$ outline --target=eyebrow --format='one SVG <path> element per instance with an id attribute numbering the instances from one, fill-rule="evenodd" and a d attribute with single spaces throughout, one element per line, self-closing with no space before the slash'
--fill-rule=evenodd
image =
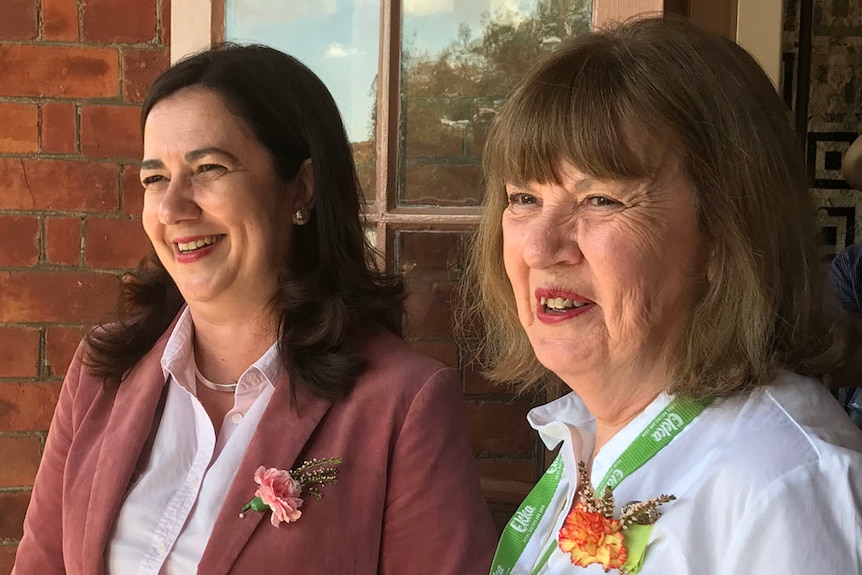
<path id="1" fill-rule="evenodd" d="M 231 153 L 216 147 L 211 146 L 188 151 L 183 158 L 188 162 L 193 162 L 208 155 L 221 155 L 233 162 L 238 162 L 238 159 Z M 146 159 L 141 162 L 141 170 L 149 170 L 164 169 L 164 163 L 160 160 L 156 159 Z"/>

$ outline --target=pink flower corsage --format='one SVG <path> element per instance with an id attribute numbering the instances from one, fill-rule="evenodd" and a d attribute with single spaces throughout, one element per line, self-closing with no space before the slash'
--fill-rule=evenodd
<path id="1" fill-rule="evenodd" d="M 294 470 L 283 470 L 261 466 L 255 471 L 254 480 L 258 485 L 254 498 L 241 509 L 240 518 L 244 517 L 246 511 L 251 510 L 258 512 L 272 511 L 270 519 L 273 526 L 279 527 L 280 523 L 291 523 L 296 521 L 302 516 L 303 495 L 311 495 L 318 499 L 322 498 L 321 487 L 337 482 L 338 466 L 342 461 L 339 457 L 306 461 Z"/>

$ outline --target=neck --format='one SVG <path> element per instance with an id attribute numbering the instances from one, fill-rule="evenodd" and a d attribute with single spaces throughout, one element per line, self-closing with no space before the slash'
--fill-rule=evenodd
<path id="1" fill-rule="evenodd" d="M 242 317 L 214 317 L 210 314 L 191 308 L 194 330 L 194 347 L 195 359 L 199 370 L 204 377 L 216 383 L 235 383 L 245 370 L 265 353 L 275 341 L 277 336 L 277 321 L 272 315 L 259 313 Z"/>
<path id="2" fill-rule="evenodd" d="M 593 377 L 581 377 L 564 380 L 571 389 L 575 391 L 595 418 L 595 441 L 589 464 L 593 460 L 603 446 L 648 406 L 666 387 L 667 378 L 656 374 L 622 375 L 622 374 Z"/>

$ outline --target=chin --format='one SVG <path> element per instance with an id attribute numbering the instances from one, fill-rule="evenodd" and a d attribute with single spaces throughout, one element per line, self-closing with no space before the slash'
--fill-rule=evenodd
<path id="1" fill-rule="evenodd" d="M 582 348 L 575 351 L 569 346 L 534 346 L 534 352 L 539 362 L 546 368 L 565 381 L 573 377 L 594 372 L 597 367 L 594 355 L 588 353 Z"/>

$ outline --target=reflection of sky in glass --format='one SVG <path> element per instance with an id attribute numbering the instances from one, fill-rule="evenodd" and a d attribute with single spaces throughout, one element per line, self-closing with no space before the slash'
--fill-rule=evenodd
<path id="1" fill-rule="evenodd" d="M 481 37 L 483 15 L 502 16 L 516 20 L 534 12 L 538 0 L 404 0 L 403 21 L 403 42 L 408 48 L 426 51 L 431 54 L 438 52 L 456 39 L 459 26 L 463 24 L 468 26 L 473 40 Z"/>
<path id="2" fill-rule="evenodd" d="M 244 43 L 252 42 L 266 44 L 295 56 L 317 74 L 333 94 L 343 117 L 351 141 L 364 141 L 370 137 L 369 124 L 374 103 L 372 87 L 377 75 L 380 9 L 378 0 L 296 0 L 289 2 L 282 0 L 226 0 L 226 40 Z"/>
<path id="3" fill-rule="evenodd" d="M 226 0 L 226 38 L 231 41 L 264 43 L 295 56 L 317 73 L 333 94 L 344 119 L 351 141 L 364 141 L 370 137 L 370 120 L 374 102 L 372 85 L 377 77 L 380 0 Z M 516 20 L 533 13 L 539 0 L 403 0 L 403 37 L 406 48 L 434 54 L 455 40 L 460 23 L 470 27 L 472 40 L 481 37 L 483 13 Z"/>

